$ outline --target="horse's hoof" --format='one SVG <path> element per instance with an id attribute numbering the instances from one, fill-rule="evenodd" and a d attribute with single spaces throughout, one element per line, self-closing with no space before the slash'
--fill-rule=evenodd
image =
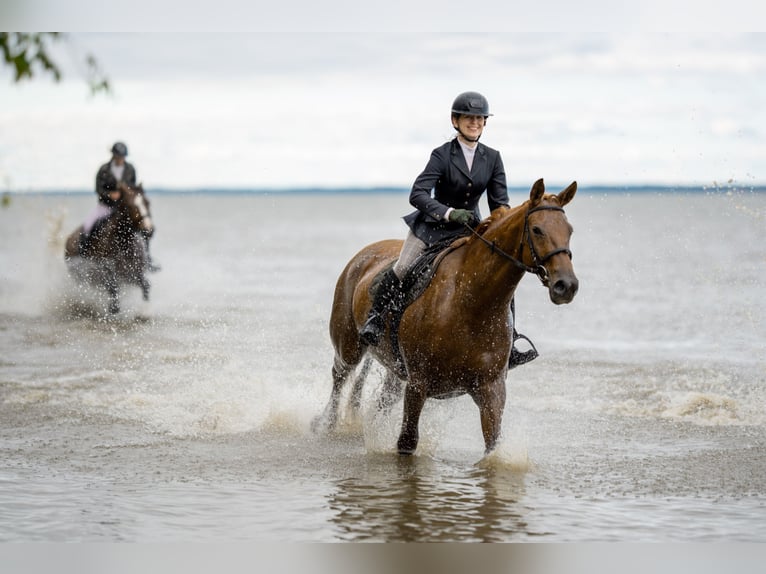
<path id="1" fill-rule="evenodd" d="M 332 429 L 332 425 L 330 420 L 324 415 L 319 415 L 312 420 L 310 427 L 313 434 L 326 434 Z"/>
<path id="2" fill-rule="evenodd" d="M 119 313 L 120 309 L 119 304 L 114 302 L 110 304 L 108 308 L 109 313 L 113 315 Z"/>
<path id="3" fill-rule="evenodd" d="M 400 438 L 397 443 L 397 448 L 398 454 L 407 456 L 412 455 L 415 453 L 417 446 L 417 440 L 413 441 L 409 439 Z"/>

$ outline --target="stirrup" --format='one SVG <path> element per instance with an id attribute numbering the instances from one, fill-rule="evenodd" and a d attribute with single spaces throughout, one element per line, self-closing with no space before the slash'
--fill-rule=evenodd
<path id="1" fill-rule="evenodd" d="M 509 370 L 532 361 L 539 356 L 539 354 L 534 345 L 529 338 L 524 335 L 514 332 L 514 341 L 512 345 L 508 366 Z M 523 339 L 528 342 L 532 348 L 530 350 L 522 352 L 517 350 L 514 343 L 519 339 Z"/>

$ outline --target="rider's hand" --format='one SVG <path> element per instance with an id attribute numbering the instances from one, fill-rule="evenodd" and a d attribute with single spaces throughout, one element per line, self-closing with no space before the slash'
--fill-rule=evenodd
<path id="1" fill-rule="evenodd" d="M 464 225 L 472 223 L 474 220 L 474 215 L 472 211 L 463 209 L 453 209 L 449 215 L 449 221 L 459 223 Z"/>
<path id="2" fill-rule="evenodd" d="M 119 200 L 121 196 L 121 191 L 110 191 L 109 193 L 109 197 L 112 201 L 116 201 L 115 202 Z"/>

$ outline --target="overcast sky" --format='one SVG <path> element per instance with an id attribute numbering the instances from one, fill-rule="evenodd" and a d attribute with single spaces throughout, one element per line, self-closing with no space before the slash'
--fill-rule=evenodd
<path id="1" fill-rule="evenodd" d="M 540 176 L 555 184 L 576 180 L 582 185 L 712 185 L 730 180 L 743 187 L 766 184 L 766 34 L 726 33 L 482 33 L 410 32 L 326 33 L 261 31 L 252 33 L 75 33 L 56 53 L 66 76 L 57 84 L 46 78 L 14 86 L 8 69 L 0 69 L 0 190 L 91 189 L 98 165 L 108 160 L 110 144 L 119 139 L 127 143 L 130 157 L 147 189 L 221 187 L 252 188 L 390 186 L 409 187 L 426 162 L 431 150 L 453 136 L 448 109 L 459 91 L 478 90 L 488 97 L 493 114 L 481 141 L 501 151 L 510 185 L 528 186 Z M 114 86 L 112 96 L 90 96 L 77 63 L 93 52 Z"/>

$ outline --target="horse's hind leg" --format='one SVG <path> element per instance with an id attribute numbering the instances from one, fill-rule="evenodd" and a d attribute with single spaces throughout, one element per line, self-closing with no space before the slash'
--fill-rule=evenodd
<path id="1" fill-rule="evenodd" d="M 368 356 L 364 361 L 361 368 L 357 374 L 354 381 L 349 401 L 349 405 L 353 413 L 358 413 L 361 403 L 362 394 L 364 386 L 364 383 L 369 373 L 372 363 L 372 358 Z"/>
<path id="2" fill-rule="evenodd" d="M 110 299 L 108 307 L 108 312 L 113 315 L 119 313 L 120 309 L 119 298 L 118 294 L 109 292 Z"/>
<path id="3" fill-rule="evenodd" d="M 381 392 L 377 400 L 376 407 L 377 411 L 387 415 L 395 403 L 401 398 L 404 386 L 404 382 L 391 370 L 387 370 L 384 379 Z"/>
<path id="4" fill-rule="evenodd" d="M 116 314 L 120 311 L 119 296 L 119 286 L 116 277 L 108 276 L 105 284 L 109 299 L 108 312 L 111 314 Z"/>
<path id="5" fill-rule="evenodd" d="M 386 369 L 383 381 L 381 392 L 376 402 L 376 411 L 387 415 L 395 403 L 401 398 L 403 390 L 403 382 L 393 371 Z M 353 412 L 357 413 L 361 405 L 361 401 L 364 384 L 369 373 L 373 361 L 371 357 L 367 356 L 364 360 L 361 368 L 355 377 L 349 401 L 349 405 Z"/>
<path id="6" fill-rule="evenodd" d="M 140 280 L 140 284 L 142 292 L 142 296 L 144 301 L 148 301 L 149 299 L 150 288 L 150 284 L 146 277 L 142 276 Z"/>
<path id="7" fill-rule="evenodd" d="M 350 375 L 354 368 L 341 361 L 336 354 L 332 370 L 333 384 L 330 398 L 322 413 L 313 419 L 311 426 L 313 432 L 329 431 L 333 429 L 337 422 L 340 399 L 342 390 Z"/>

